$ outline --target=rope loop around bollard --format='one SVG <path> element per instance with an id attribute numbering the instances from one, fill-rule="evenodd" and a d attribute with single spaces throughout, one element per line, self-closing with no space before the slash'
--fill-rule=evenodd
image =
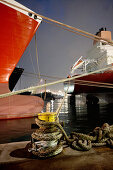
<path id="1" fill-rule="evenodd" d="M 40 120 L 37 117 L 35 120 L 37 125 L 40 127 L 42 127 L 42 129 L 41 129 L 42 133 L 40 133 L 40 129 L 33 133 L 32 136 L 35 140 L 43 140 L 47 141 L 55 140 L 61 141 L 62 134 L 64 138 L 64 139 L 69 146 L 74 149 L 81 151 L 87 151 L 91 149 L 93 147 L 105 146 L 109 146 L 109 147 L 113 148 L 113 125 L 110 126 L 108 123 L 105 123 L 101 126 L 103 127 L 96 127 L 93 131 L 88 134 L 79 133 L 75 132 L 71 132 L 70 137 L 68 136 L 63 128 L 57 120 L 54 122 L 47 122 Z M 55 153 L 59 153 L 57 151 L 57 149 L 59 150 L 61 151 L 61 146 L 60 149 L 57 148 L 56 150 L 55 150 L 52 148 L 48 149 L 49 148 L 45 148 L 46 152 L 45 150 L 44 153 L 42 153 L 44 148 L 41 150 L 40 151 L 40 152 L 34 153 L 36 151 L 33 151 L 33 153 L 41 156 L 43 157 L 45 152 L 45 157 L 55 155 Z M 52 151 L 50 152 L 52 153 L 48 152 L 53 149 L 55 151 Z M 53 137 L 54 135 L 54 139 Z M 42 130 L 43 129 L 43 132 Z M 59 146 L 59 143 L 58 144 Z M 63 150 L 63 147 L 62 148 Z"/>

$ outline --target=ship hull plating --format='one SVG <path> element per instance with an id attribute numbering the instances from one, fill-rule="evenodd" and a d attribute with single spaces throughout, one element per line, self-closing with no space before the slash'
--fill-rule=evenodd
<path id="1" fill-rule="evenodd" d="M 42 18 L 37 18 L 36 15 L 34 20 L 34 16 L 35 15 L 29 14 L 33 16 L 30 17 L 28 12 L 25 11 L 21 9 L 20 8 L 23 8 L 30 11 L 29 9 L 20 4 L 15 1 L 11 0 L 10 1 L 6 0 L 6 2 L 0 2 L 0 24 L 1 22 L 0 31 L 0 94 L 10 92 L 9 89 L 9 78 L 14 69 L 25 50 L 32 38 L 39 26 Z M 0 98 L 0 119 L 10 119 L 17 118 L 32 117 L 37 114 L 36 113 L 41 111 L 44 105 L 44 103 L 42 99 L 38 97 L 32 96 L 15 95 L 15 96 L 8 97 L 4 98 Z M 17 8 L 13 6 L 15 5 L 19 7 L 19 8 Z M 12 3 L 12 5 L 10 4 L 8 3 Z"/>

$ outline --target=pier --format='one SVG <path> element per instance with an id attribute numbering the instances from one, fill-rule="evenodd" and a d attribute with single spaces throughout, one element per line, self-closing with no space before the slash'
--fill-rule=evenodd
<path id="1" fill-rule="evenodd" d="M 48 170 L 52 169 L 56 170 L 57 169 L 73 169 L 82 170 L 82 169 L 86 170 L 93 169 L 91 170 L 101 169 L 112 170 L 113 166 L 113 150 L 109 148 L 105 147 L 99 147 L 93 148 L 89 151 L 85 152 L 81 151 L 77 151 L 70 148 L 66 146 L 64 146 L 63 151 L 58 155 L 57 156 L 46 159 L 39 159 L 35 157 L 30 153 L 29 154 L 28 149 L 30 141 L 25 141 L 27 142 L 18 142 L 12 143 L 0 144 L 0 170 L 8 170 L 12 169 L 21 170 L 19 169 L 26 170 L 30 170 L 39 169 L 41 170 L 50 169 Z"/>

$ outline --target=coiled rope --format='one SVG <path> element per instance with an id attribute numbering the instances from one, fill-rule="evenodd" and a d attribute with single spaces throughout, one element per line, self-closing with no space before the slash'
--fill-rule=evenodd
<path id="1" fill-rule="evenodd" d="M 57 126 L 61 131 L 64 136 L 65 139 L 68 145 L 74 149 L 81 151 L 85 151 L 89 150 L 93 147 L 100 146 L 105 146 L 105 145 L 110 147 L 113 148 L 113 125 L 110 126 L 108 123 L 105 123 L 101 126 L 103 127 L 96 127 L 93 131 L 88 134 L 79 133 L 75 132 L 71 132 L 70 137 L 68 137 L 65 131 L 59 122 L 55 121 L 57 122 L 48 122 L 40 121 L 37 117 L 35 120 L 37 125 L 40 127 L 45 126 L 49 126 L 47 127 L 54 125 L 52 126 Z"/>

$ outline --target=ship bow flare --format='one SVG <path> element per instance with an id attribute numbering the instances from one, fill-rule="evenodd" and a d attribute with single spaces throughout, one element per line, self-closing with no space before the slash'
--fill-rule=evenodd
<path id="1" fill-rule="evenodd" d="M 41 22 L 42 18 L 35 15 L 34 15 L 32 11 L 20 4 L 13 0 L 7 1 L 9 0 L 4 0 L 6 1 L 0 1 L 0 20 L 1 24 L 0 31 L 1 36 L 0 37 L 0 81 L 1 83 L 8 82 L 10 76 L 15 67 L 25 50 L 32 38 L 39 26 Z"/>
<path id="2" fill-rule="evenodd" d="M 9 92 L 9 86 L 11 75 L 25 50 L 32 38 L 39 26 L 41 22 L 42 18 L 37 16 L 34 12 L 13 0 L 0 0 L 0 20 L 1 24 L 0 29 L 0 94 L 4 93 Z M 15 95 L 13 96 L 12 96 L 0 99 L 0 119 L 11 119 L 16 118 L 33 117 L 37 112 L 41 112 L 42 109 L 44 105 L 44 101 L 41 98 L 33 96 L 21 95 Z M 15 81 L 14 75 L 13 78 L 13 85 Z"/>

